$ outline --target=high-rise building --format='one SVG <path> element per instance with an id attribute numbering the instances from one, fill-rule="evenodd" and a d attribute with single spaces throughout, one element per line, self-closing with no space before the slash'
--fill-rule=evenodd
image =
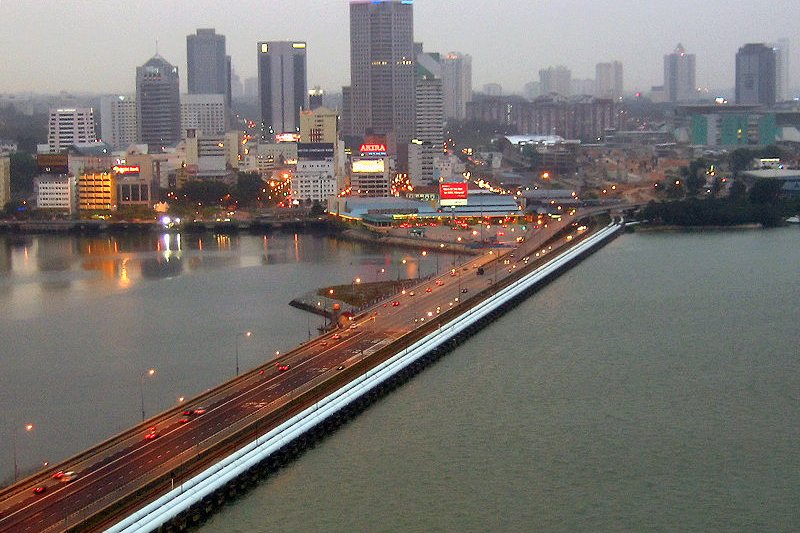
<path id="1" fill-rule="evenodd" d="M 488 96 L 494 97 L 498 97 L 503 95 L 503 88 L 501 84 L 496 82 L 492 82 L 483 85 L 483 93 Z"/>
<path id="2" fill-rule="evenodd" d="M 618 61 L 612 61 L 614 62 L 600 63 L 596 64 L 595 92 L 595 96 L 602 98 L 621 98 L 623 91 L 623 70 L 622 63 Z"/>
<path id="3" fill-rule="evenodd" d="M 316 86 L 309 90 L 309 109 L 314 110 L 323 106 L 324 96 L 324 91 L 320 86 Z"/>
<path id="4" fill-rule="evenodd" d="M 783 38 L 778 40 L 774 47 L 776 55 L 776 101 L 780 102 L 785 101 L 790 99 L 789 77 L 790 51 L 790 44 L 788 39 Z"/>
<path id="5" fill-rule="evenodd" d="M 408 0 L 375 0 L 371 1 L 353 1 L 350 5 L 351 71 L 351 85 L 349 91 L 349 104 L 344 107 L 343 127 L 345 135 L 363 136 L 367 134 L 392 134 L 398 146 L 408 145 L 412 137 L 414 126 L 415 70 L 415 52 L 413 37 L 413 3 Z"/>
<path id="6" fill-rule="evenodd" d="M 115 175 L 110 172 L 87 172 L 82 174 L 78 177 L 77 184 L 78 207 L 79 211 L 105 211 L 117 209 L 117 191 Z"/>
<path id="7" fill-rule="evenodd" d="M 437 156 L 441 155 L 444 141 L 444 104 L 442 72 L 439 54 L 428 54 L 422 53 L 417 56 L 417 77 L 415 91 L 415 120 L 414 137 L 409 146 L 409 173 L 412 185 L 427 185 L 435 179 L 435 161 Z"/>
<path id="8" fill-rule="evenodd" d="M 549 67 L 546 69 L 541 69 L 539 72 L 542 94 L 546 94 L 555 93 L 564 96 L 568 96 L 572 93 L 571 72 L 566 66 Z"/>
<path id="9" fill-rule="evenodd" d="M 338 116 L 336 112 L 323 106 L 315 109 L 301 112 L 300 117 L 300 141 L 303 143 L 336 143 L 338 139 Z"/>
<path id="10" fill-rule="evenodd" d="M 180 124 L 180 101 L 178 68 L 170 64 L 162 56 L 156 55 L 142 66 L 137 68 L 136 77 L 136 93 L 138 142 L 146 144 L 157 151 L 165 147 L 177 144 L 181 139 Z"/>
<path id="11" fill-rule="evenodd" d="M 216 34 L 214 29 L 197 29 L 196 34 L 187 36 L 187 78 L 189 94 L 224 94 L 226 105 L 230 106 L 231 100 L 230 59 L 226 54 L 226 45 L 225 36 Z"/>
<path id="12" fill-rule="evenodd" d="M 444 112 L 447 119 L 465 120 L 466 116 L 466 104 L 472 100 L 472 73 L 471 56 L 455 52 L 450 52 L 441 59 L 442 65 L 442 80 L 444 99 Z"/>
<path id="13" fill-rule="evenodd" d="M 231 98 L 241 99 L 244 95 L 244 85 L 241 79 L 236 72 L 232 68 L 231 73 Z"/>
<path id="14" fill-rule="evenodd" d="M 137 108 L 135 99 L 122 95 L 111 95 L 102 97 L 100 103 L 100 118 L 101 140 L 107 144 L 114 150 L 124 149 L 137 142 Z"/>
<path id="15" fill-rule="evenodd" d="M 776 55 L 773 48 L 762 43 L 749 43 L 739 49 L 736 56 L 736 76 L 735 95 L 737 104 L 757 104 L 771 106 L 776 103 Z"/>
<path id="16" fill-rule="evenodd" d="M 94 113 L 92 108 L 59 108 L 50 110 L 48 126 L 48 151 L 55 152 L 63 150 L 74 144 L 96 142 L 94 119 Z"/>
<path id="17" fill-rule="evenodd" d="M 297 41 L 258 42 L 258 77 L 262 130 L 262 137 L 288 132 L 297 132 L 299 127 L 299 115 L 301 110 L 308 108 L 306 52 L 306 42 Z"/>
<path id="18" fill-rule="evenodd" d="M 696 95 L 696 81 L 695 58 L 695 54 L 687 54 L 682 45 L 679 43 L 673 53 L 664 56 L 664 89 L 666 100 L 670 102 L 685 102 L 695 99 Z"/>
<path id="19" fill-rule="evenodd" d="M 525 84 L 523 88 L 523 94 L 527 99 L 531 100 L 541 95 L 541 82 L 537 81 L 533 81 Z"/>
<path id="20" fill-rule="evenodd" d="M 0 208 L 3 208 L 11 200 L 10 193 L 10 158 L 7 156 L 0 156 Z"/>
<path id="21" fill-rule="evenodd" d="M 596 87 L 596 81 L 593 79 L 583 79 L 573 78 L 570 82 L 571 95 L 582 96 L 594 96 Z"/>
<path id="22" fill-rule="evenodd" d="M 226 130 L 227 116 L 227 107 L 225 103 L 225 96 L 221 94 L 186 94 L 181 99 L 181 132 L 183 136 L 188 129 L 195 129 L 200 135 L 214 136 L 224 134 Z"/>

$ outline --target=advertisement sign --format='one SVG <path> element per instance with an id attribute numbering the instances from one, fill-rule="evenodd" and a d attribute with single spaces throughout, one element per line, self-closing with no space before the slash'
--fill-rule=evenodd
<path id="1" fill-rule="evenodd" d="M 440 201 L 440 206 L 463 206 L 467 205 L 468 191 L 468 184 L 461 182 L 454 182 L 450 183 L 440 183 L 439 187 Z"/>
<path id="2" fill-rule="evenodd" d="M 115 173 L 120 175 L 129 174 L 139 174 L 141 169 L 139 165 L 115 165 L 112 169 Z"/>
<path id="3" fill-rule="evenodd" d="M 387 148 L 385 144 L 381 143 L 365 143 L 360 146 L 360 150 L 359 150 L 362 155 L 368 155 L 385 156 L 387 153 Z"/>
<path id="4" fill-rule="evenodd" d="M 320 161 L 334 158 L 334 143 L 298 143 L 297 151 L 298 159 L 303 160 Z"/>
<path id="5" fill-rule="evenodd" d="M 352 173 L 384 173 L 385 169 L 385 164 L 383 159 L 365 159 L 363 160 L 353 160 L 352 165 Z"/>
<path id="6" fill-rule="evenodd" d="M 300 135 L 297 133 L 281 133 L 275 135 L 275 140 L 277 143 L 288 142 L 295 142 L 295 143 L 300 141 Z"/>

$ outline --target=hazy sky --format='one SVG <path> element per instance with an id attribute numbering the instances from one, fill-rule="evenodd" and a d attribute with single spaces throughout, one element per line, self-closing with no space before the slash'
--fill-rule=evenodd
<path id="1" fill-rule="evenodd" d="M 538 69 L 562 63 L 572 69 L 573 78 L 593 78 L 595 63 L 617 59 L 624 64 L 625 90 L 646 90 L 663 82 L 663 56 L 679 42 L 697 57 L 697 84 L 722 89 L 734 87 L 734 59 L 737 48 L 747 42 L 770 42 L 786 36 L 792 42 L 790 86 L 800 87 L 800 38 L 794 39 L 800 15 L 800 0 L 419 0 L 415 1 L 415 40 L 423 42 L 427 51 L 460 51 L 473 56 L 473 86 L 479 90 L 487 82 L 501 82 L 505 92 L 519 91 L 526 82 L 538 80 Z M 155 53 L 157 39 L 160 55 L 180 68 L 182 92 L 186 87 L 186 35 L 201 27 L 212 27 L 225 36 L 234 68 L 242 79 L 256 74 L 256 41 L 261 40 L 307 40 L 309 86 L 320 85 L 331 93 L 349 83 L 349 0 L 0 0 L 0 92 L 39 91 L 134 92 L 135 70 Z"/>

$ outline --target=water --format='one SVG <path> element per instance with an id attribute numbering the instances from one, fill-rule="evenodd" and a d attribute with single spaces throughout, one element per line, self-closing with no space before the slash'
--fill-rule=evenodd
<path id="1" fill-rule="evenodd" d="M 798 357 L 800 230 L 790 229 L 721 233 L 626 235 L 614 241 L 370 409 L 212 519 L 201 532 L 320 531 L 792 531 L 800 528 L 800 363 Z M 307 316 L 284 303 L 313 286 L 349 282 L 353 271 L 366 278 L 376 266 L 397 265 L 405 252 L 370 249 L 310 236 L 286 237 L 263 239 L 243 237 L 226 246 L 182 244 L 183 268 L 180 276 L 162 279 L 143 278 L 135 260 L 162 252 L 136 252 L 129 259 L 129 287 L 120 287 L 120 264 L 129 252 L 108 252 L 110 265 L 87 271 L 94 259 L 70 251 L 67 270 L 42 270 L 33 259 L 38 243 L 10 248 L 11 267 L 0 258 L 0 297 L 7 312 L 1 319 L 0 402 L 19 418 L 31 411 L 44 419 L 24 450 L 30 463 L 43 447 L 81 449 L 139 418 L 139 374 L 148 364 L 160 368 L 156 379 L 146 382 L 148 410 L 171 404 L 179 389 L 200 391 L 233 372 L 231 335 L 250 328 L 260 344 L 240 353 L 250 366 L 271 351 L 305 339 Z M 64 256 L 51 250 L 86 250 L 71 239 L 56 238 L 41 257 Z M 25 335 L 26 341 L 4 342 Z"/>

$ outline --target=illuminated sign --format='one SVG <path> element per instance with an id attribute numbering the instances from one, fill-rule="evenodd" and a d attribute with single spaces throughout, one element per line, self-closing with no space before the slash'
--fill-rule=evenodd
<path id="1" fill-rule="evenodd" d="M 120 175 L 129 174 L 136 174 L 140 173 L 140 166 L 136 165 L 115 165 L 112 169 L 115 173 Z"/>
<path id="2" fill-rule="evenodd" d="M 440 206 L 462 206 L 467 205 L 468 191 L 468 184 L 461 182 L 454 182 L 450 183 L 440 183 L 439 187 L 440 201 Z"/>
<path id="3" fill-rule="evenodd" d="M 365 143 L 360 146 L 360 151 L 362 154 L 379 155 L 385 155 L 387 152 L 387 148 L 385 144 L 371 143 Z"/>
<path id="4" fill-rule="evenodd" d="M 294 42 L 291 46 L 295 49 L 305 49 L 306 47 L 306 43 L 304 42 Z"/>
<path id="5" fill-rule="evenodd" d="M 318 160 L 332 159 L 334 156 L 334 143 L 298 143 L 298 159 L 309 160 Z"/>
<path id="6" fill-rule="evenodd" d="M 300 137 L 299 133 L 281 133 L 275 135 L 275 140 L 277 143 L 288 142 L 295 142 L 295 143 L 300 141 Z"/>
<path id="7" fill-rule="evenodd" d="M 268 53 L 269 51 L 269 44 L 267 43 L 260 43 L 261 51 L 261 53 Z"/>
<path id="8" fill-rule="evenodd" d="M 352 173 L 384 173 L 385 169 L 385 163 L 383 159 L 365 159 L 363 160 L 354 160 L 352 163 Z"/>

